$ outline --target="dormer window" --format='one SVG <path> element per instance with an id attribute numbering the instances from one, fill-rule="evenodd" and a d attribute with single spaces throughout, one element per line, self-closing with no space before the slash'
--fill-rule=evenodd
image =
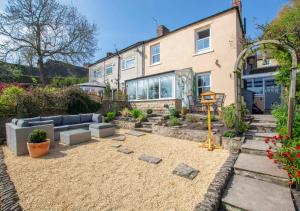
<path id="1" fill-rule="evenodd" d="M 206 51 L 211 49 L 211 43 L 210 28 L 206 28 L 208 29 L 203 29 L 196 32 L 196 53 Z"/>

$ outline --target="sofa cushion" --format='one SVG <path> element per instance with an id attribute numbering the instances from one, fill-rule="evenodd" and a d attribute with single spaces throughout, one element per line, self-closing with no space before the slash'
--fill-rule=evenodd
<path id="1" fill-rule="evenodd" d="M 101 123 L 97 124 L 90 124 L 89 128 L 90 126 L 90 128 L 99 129 L 111 128 L 115 127 L 113 124 L 109 123 Z"/>
<path id="2" fill-rule="evenodd" d="M 35 117 L 33 118 L 26 118 L 22 120 L 24 120 L 28 122 L 41 121 L 41 117 Z"/>
<path id="3" fill-rule="evenodd" d="M 54 126 L 58 126 L 62 125 L 62 121 L 63 117 L 60 115 L 58 116 L 53 116 L 45 117 L 41 117 L 41 121 L 53 120 L 54 124 Z"/>
<path id="4" fill-rule="evenodd" d="M 88 122 L 92 122 L 92 120 L 93 114 L 91 113 L 89 114 L 80 114 L 80 122 L 83 123 Z"/>
<path id="5" fill-rule="evenodd" d="M 67 125 L 76 124 L 80 123 L 80 115 L 64 115 L 63 118 L 63 125 Z"/>
<path id="6" fill-rule="evenodd" d="M 92 121 L 97 123 L 101 123 L 102 121 L 102 115 L 100 114 L 93 114 L 92 117 Z"/>
<path id="7" fill-rule="evenodd" d="M 63 126 L 58 126 L 54 127 L 54 131 L 57 132 L 64 131 L 69 129 L 69 125 L 61 125 Z"/>
<path id="8" fill-rule="evenodd" d="M 88 128 L 91 123 L 81 123 L 79 124 L 75 124 L 69 125 L 69 129 L 75 129 L 84 128 Z"/>
<path id="9" fill-rule="evenodd" d="M 13 118 L 11 122 L 16 125 L 17 125 L 18 119 L 14 118 L 14 120 Z"/>
<path id="10" fill-rule="evenodd" d="M 29 127 L 29 122 L 23 119 L 19 119 L 17 122 L 17 126 L 20 127 Z"/>
<path id="11" fill-rule="evenodd" d="M 52 120 L 46 120 L 44 121 L 38 121 L 28 122 L 29 126 L 36 126 L 41 125 L 54 124 L 54 121 Z"/>

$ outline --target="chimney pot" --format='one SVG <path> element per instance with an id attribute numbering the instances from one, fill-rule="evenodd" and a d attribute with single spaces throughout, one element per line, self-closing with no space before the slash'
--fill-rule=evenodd
<path id="1" fill-rule="evenodd" d="M 107 52 L 107 57 L 109 57 L 115 54 L 111 52 Z"/>
<path id="2" fill-rule="evenodd" d="M 165 26 L 163 25 L 161 25 L 157 27 L 157 37 L 163 36 L 169 33 L 170 32 L 168 28 Z"/>
<path id="3" fill-rule="evenodd" d="M 232 7 L 238 7 L 239 9 L 240 14 L 242 14 L 242 0 L 233 0 L 232 3 Z"/>

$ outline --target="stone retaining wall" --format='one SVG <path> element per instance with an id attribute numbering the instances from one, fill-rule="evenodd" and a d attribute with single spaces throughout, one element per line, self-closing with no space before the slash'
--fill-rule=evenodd
<path id="1" fill-rule="evenodd" d="M 207 131 L 195 130 L 188 129 L 176 127 L 170 127 L 155 125 L 153 125 L 152 129 L 153 129 L 152 133 L 156 134 L 169 137 L 173 137 L 178 139 L 182 139 L 199 142 L 204 142 L 207 138 Z"/>
<path id="2" fill-rule="evenodd" d="M 4 210 L 17 211 L 23 210 L 22 209 L 19 203 L 19 199 L 14 185 L 10 179 L 10 178 L 7 172 L 7 168 L 5 163 L 4 162 L 4 156 L 2 146 L 0 146 L 0 210 Z"/>
<path id="3" fill-rule="evenodd" d="M 233 173 L 233 167 L 238 157 L 238 154 L 230 154 L 230 155 L 216 175 L 214 179 L 211 184 L 210 184 L 206 194 L 204 196 L 203 200 L 196 206 L 194 210 L 197 211 L 215 211 L 219 210 L 220 205 L 222 197 L 222 195 L 227 185 L 227 184 Z"/>
<path id="4" fill-rule="evenodd" d="M 182 101 L 178 99 L 173 99 L 175 100 L 161 100 L 145 101 L 129 102 L 131 108 L 137 108 L 142 110 L 146 110 L 150 108 L 156 113 L 159 114 L 169 114 L 168 108 L 175 107 L 179 112 L 181 109 Z"/>

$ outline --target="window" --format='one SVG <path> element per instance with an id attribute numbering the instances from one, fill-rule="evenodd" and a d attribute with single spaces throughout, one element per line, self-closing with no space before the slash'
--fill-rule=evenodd
<path id="1" fill-rule="evenodd" d="M 149 99 L 158 99 L 159 97 L 159 78 L 157 77 L 153 78 L 150 78 L 148 82 L 149 83 L 148 87 L 149 85 L 149 91 L 148 93 Z"/>
<path id="2" fill-rule="evenodd" d="M 267 66 L 271 65 L 271 63 L 270 59 L 263 59 L 262 64 L 263 66 Z"/>
<path id="3" fill-rule="evenodd" d="M 210 35 L 210 29 L 204 29 L 206 30 L 201 30 L 196 32 L 196 51 L 199 52 L 203 51 L 208 50 L 211 48 L 210 43 L 211 42 Z"/>
<path id="4" fill-rule="evenodd" d="M 147 83 L 148 83 L 147 80 L 139 80 L 137 83 L 137 100 L 143 100 L 147 99 L 147 91 L 148 93 L 147 86 L 148 88 Z"/>
<path id="5" fill-rule="evenodd" d="M 136 81 L 132 81 L 128 83 L 127 86 L 127 91 L 128 99 L 131 100 L 136 100 L 137 83 Z"/>
<path id="6" fill-rule="evenodd" d="M 254 92 L 255 95 L 262 95 L 263 93 L 263 79 L 259 78 L 255 78 L 257 79 L 249 79 L 245 80 L 244 85 L 245 83 L 245 88 L 246 90 Z"/>
<path id="7" fill-rule="evenodd" d="M 133 68 L 135 65 L 135 58 L 126 58 L 128 59 L 123 59 L 121 62 L 121 69 L 124 70 L 131 68 Z"/>
<path id="8" fill-rule="evenodd" d="M 156 44 L 158 45 L 151 46 L 151 64 L 156 64 L 160 62 L 160 44 Z"/>
<path id="9" fill-rule="evenodd" d="M 198 95 L 201 96 L 199 95 L 205 92 L 210 90 L 211 88 L 211 77 L 210 73 L 207 73 L 203 74 L 199 74 L 198 77 Z"/>
<path id="10" fill-rule="evenodd" d="M 94 78 L 101 78 L 102 76 L 102 71 L 100 70 L 98 71 L 94 71 Z"/>
<path id="11" fill-rule="evenodd" d="M 161 78 L 160 79 L 160 98 L 171 98 L 173 95 L 173 77 L 171 76 L 166 76 Z"/>
<path id="12" fill-rule="evenodd" d="M 174 98 L 175 82 L 175 75 L 173 74 L 164 74 L 162 75 L 135 80 L 127 82 L 127 90 L 128 100 L 154 100 L 161 99 Z"/>
<path id="13" fill-rule="evenodd" d="M 108 75 L 112 74 L 113 70 L 113 66 L 111 65 L 109 66 L 107 66 L 105 70 L 106 71 L 106 75 Z"/>

